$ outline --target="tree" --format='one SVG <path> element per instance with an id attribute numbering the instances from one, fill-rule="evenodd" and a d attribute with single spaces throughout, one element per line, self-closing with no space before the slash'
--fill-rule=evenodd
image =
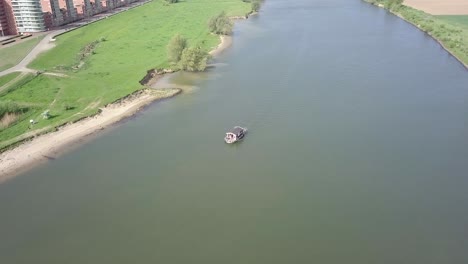
<path id="1" fill-rule="evenodd" d="M 177 0 L 165 0 L 166 2 L 172 4 L 172 3 L 176 3 L 179 1 Z"/>
<path id="2" fill-rule="evenodd" d="M 388 1 L 384 3 L 385 8 L 392 10 L 396 10 L 400 8 L 403 2 L 403 0 L 386 0 Z"/>
<path id="3" fill-rule="evenodd" d="M 209 29 L 212 33 L 219 34 L 228 35 L 232 34 L 233 24 L 231 20 L 229 18 L 223 10 L 221 13 L 214 17 L 210 19 L 209 23 L 208 24 Z"/>
<path id="4" fill-rule="evenodd" d="M 260 1 L 258 0 L 254 0 L 253 2 L 252 0 L 251 6 L 251 10 L 254 12 L 258 12 L 260 8 Z"/>
<path id="5" fill-rule="evenodd" d="M 186 49 L 187 45 L 187 39 L 182 36 L 178 34 L 172 38 L 167 46 L 167 50 L 168 60 L 173 64 L 177 64 L 180 60 L 184 49 Z"/>
<path id="6" fill-rule="evenodd" d="M 206 51 L 199 47 L 191 47 L 183 50 L 179 66 L 182 70 L 191 71 L 204 71 L 206 68 L 209 55 Z"/>

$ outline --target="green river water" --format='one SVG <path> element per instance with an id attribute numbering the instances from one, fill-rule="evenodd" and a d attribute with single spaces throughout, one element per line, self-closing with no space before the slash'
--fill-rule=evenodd
<path id="1" fill-rule="evenodd" d="M 290 263 L 345 264 L 468 264 L 468 71 L 428 36 L 386 11 L 357 0 L 267 0 L 259 16 L 236 23 L 233 46 L 217 59 L 216 68 L 201 76 L 178 75 L 176 82 L 196 86 L 191 92 L 152 105 L 133 118 L 124 121 L 57 159 L 0 185 L 0 264 L 164 263 L 237 264 Z M 224 132 L 235 125 L 247 126 L 250 132 L 242 143 L 232 146 L 223 143 Z"/>

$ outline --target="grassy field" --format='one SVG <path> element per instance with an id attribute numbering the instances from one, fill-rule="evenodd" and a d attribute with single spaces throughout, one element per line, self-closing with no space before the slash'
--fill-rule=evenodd
<path id="1" fill-rule="evenodd" d="M 19 63 L 29 52 L 45 35 L 40 36 L 32 37 L 22 42 L 9 47 L 4 47 L 0 48 L 0 71 L 10 68 L 15 65 Z"/>
<path id="2" fill-rule="evenodd" d="M 441 19 L 450 23 L 456 24 L 467 29 L 468 29 L 468 15 L 439 15 L 441 16 L 436 16 L 436 17 Z"/>
<path id="3" fill-rule="evenodd" d="M 16 77 L 12 79 L 7 83 L 2 86 L 0 86 L 0 98 L 1 98 L 0 102 L 7 100 L 5 95 L 21 87 L 29 82 L 35 78 L 35 75 L 31 73 L 25 73 L 15 72 L 2 77 L 3 78 L 7 76 L 9 80 L 12 77 Z M 0 78 L 0 81 L 6 80 Z"/>
<path id="4" fill-rule="evenodd" d="M 20 72 L 15 72 L 11 73 L 7 75 L 0 77 L 0 87 L 1 87 L 12 80 L 18 76 L 19 76 Z"/>
<path id="5" fill-rule="evenodd" d="M 98 108 L 142 88 L 139 82 L 145 75 L 148 69 L 169 67 L 166 56 L 166 47 L 172 36 L 178 33 L 186 37 L 191 45 L 199 45 L 208 50 L 216 46 L 219 41 L 218 37 L 209 33 L 207 25 L 209 19 L 224 10 L 230 15 L 244 15 L 250 11 L 250 5 L 240 0 L 191 0 L 169 5 L 164 4 L 162 0 L 156 0 L 140 7 L 130 10 L 93 24 L 70 32 L 58 37 L 56 41 L 57 46 L 52 50 L 41 55 L 28 66 L 40 70 L 65 73 L 68 77 L 58 77 L 42 75 L 37 76 L 5 95 L 0 95 L 0 100 L 7 100 L 29 106 L 29 111 L 22 115 L 21 122 L 0 131 L 0 149 L 38 131 L 50 130 L 57 126 L 97 112 Z M 34 119 L 39 121 L 34 127 L 33 131 L 29 129 L 28 119 Z M 43 119 L 40 114 L 49 109 L 52 119 Z M 87 46 L 87 52 L 83 51 Z"/>
<path id="6" fill-rule="evenodd" d="M 398 15 L 408 21 L 419 27 L 419 28 L 439 41 L 453 54 L 466 65 L 468 65 L 468 16 L 434 16 L 413 8 L 398 4 L 393 4 L 399 1 L 397 0 L 364 0 L 368 2 L 381 5 L 388 10 Z"/>
<path id="7" fill-rule="evenodd" d="M 445 15 L 441 16 L 436 16 L 437 19 L 446 23 L 450 25 L 452 25 L 460 29 L 461 29 L 458 36 L 459 36 L 461 44 L 454 49 L 455 54 L 462 59 L 463 62 L 467 65 L 468 65 L 468 15 Z"/>

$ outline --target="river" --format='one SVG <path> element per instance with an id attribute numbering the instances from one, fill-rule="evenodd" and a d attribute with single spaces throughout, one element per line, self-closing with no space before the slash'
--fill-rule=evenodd
<path id="1" fill-rule="evenodd" d="M 236 23 L 233 46 L 218 58 L 216 68 L 197 78 L 181 74 L 176 82 L 195 85 L 193 90 L 175 98 L 153 104 L 135 117 L 125 121 L 55 160 L 0 185 L 0 264 L 35 263 L 101 264 L 134 263 L 256 263 L 312 263 L 331 264 L 394 263 L 405 264 L 468 263 L 468 71 L 432 39 L 414 27 L 383 10 L 357 0 L 270 0 L 265 2 L 260 15 Z M 243 142 L 233 146 L 223 143 L 224 132 L 235 125 L 247 126 L 250 132 Z"/>

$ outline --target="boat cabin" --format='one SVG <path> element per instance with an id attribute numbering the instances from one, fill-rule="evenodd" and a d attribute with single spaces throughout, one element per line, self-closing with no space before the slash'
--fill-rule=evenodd
<path id="1" fill-rule="evenodd" d="M 225 142 L 229 144 L 234 143 L 244 138 L 244 137 L 246 133 L 247 129 L 237 126 L 236 126 L 229 132 L 227 132 L 225 138 L 224 137 Z"/>

